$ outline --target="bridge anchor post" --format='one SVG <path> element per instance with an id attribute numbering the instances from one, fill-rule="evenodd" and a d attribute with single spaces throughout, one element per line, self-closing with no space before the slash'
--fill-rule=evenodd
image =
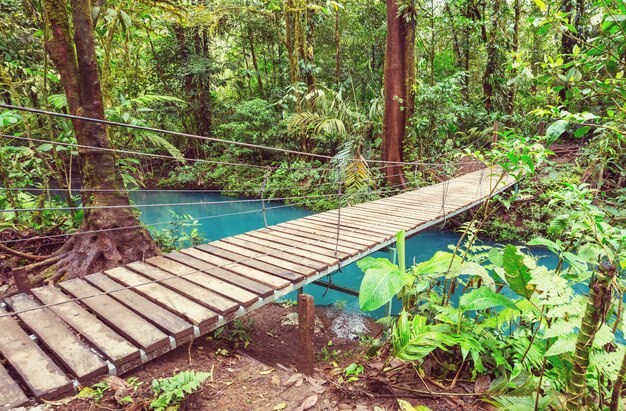
<path id="1" fill-rule="evenodd" d="M 314 367 L 314 341 L 315 309 L 313 296 L 306 294 L 298 294 L 298 311 L 299 331 L 301 350 L 301 354 L 300 371 L 305 374 L 312 375 Z"/>
<path id="2" fill-rule="evenodd" d="M 22 293 L 29 293 L 31 288 L 31 284 L 26 270 L 22 268 L 12 269 L 12 272 L 18 291 Z"/>

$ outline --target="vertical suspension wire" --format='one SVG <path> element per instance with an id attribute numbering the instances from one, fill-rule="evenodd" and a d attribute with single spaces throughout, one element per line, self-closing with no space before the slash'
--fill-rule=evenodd
<path id="1" fill-rule="evenodd" d="M 266 213 L 267 209 L 265 199 L 265 193 L 267 188 L 269 176 L 271 171 L 271 167 L 268 167 L 266 172 L 264 176 L 264 178 L 261 189 L 261 192 L 262 214 L 265 228 L 267 229 L 268 227 L 267 217 Z"/>
<path id="2" fill-rule="evenodd" d="M 335 258 L 338 258 L 338 250 L 340 237 L 341 223 L 342 196 L 343 174 L 341 163 L 341 159 L 337 164 L 337 171 L 338 175 L 337 182 L 337 195 L 338 203 L 337 224 L 336 241 L 334 255 Z"/>
<path id="3" fill-rule="evenodd" d="M 449 180 L 444 180 L 442 183 L 442 196 L 441 211 L 443 215 L 442 227 L 444 227 L 447 223 L 447 215 L 446 206 L 445 208 L 448 193 L 449 185 Z"/>

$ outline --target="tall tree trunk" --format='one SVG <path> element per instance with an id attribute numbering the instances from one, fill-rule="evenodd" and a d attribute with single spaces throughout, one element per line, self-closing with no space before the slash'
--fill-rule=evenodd
<path id="1" fill-rule="evenodd" d="M 521 12 L 521 7 L 520 0 L 515 0 L 514 5 L 514 17 L 513 36 L 512 49 L 514 58 L 517 58 L 517 54 L 519 47 L 519 27 Z M 513 114 L 515 96 L 516 88 L 515 83 L 510 86 L 506 105 L 506 109 L 509 116 Z M 517 74 L 517 70 L 512 69 L 511 73 L 513 77 Z"/>
<path id="2" fill-rule="evenodd" d="M 106 208 L 131 205 L 113 153 L 96 149 L 80 148 L 79 153 L 82 165 L 83 205 L 103 208 L 85 210 L 81 231 L 99 231 L 73 236 L 61 249 L 61 259 L 57 267 L 57 274 L 69 277 L 76 277 L 132 261 L 137 261 L 160 253 L 145 229 L 137 228 L 139 224 L 131 208 Z M 87 0 L 71 0 L 71 22 L 67 13 L 68 5 L 65 0 L 45 0 L 44 4 L 49 20 L 51 35 L 46 41 L 46 48 L 60 75 L 62 84 L 65 91 L 70 113 L 93 118 L 104 119 L 104 110 L 94 43 L 91 2 Z M 100 123 L 72 120 L 75 135 L 79 144 L 107 149 L 111 147 L 105 126 Z"/>
<path id="3" fill-rule="evenodd" d="M 384 72 L 384 108 L 382 146 L 382 160 L 388 162 L 385 169 L 388 184 L 405 187 L 406 183 L 402 167 L 398 162 L 402 162 L 402 152 L 403 144 L 406 134 L 406 104 L 407 100 L 406 73 L 406 55 L 405 26 L 402 18 L 398 16 L 398 6 L 396 0 L 386 0 L 387 8 L 387 35 Z"/>
<path id="4" fill-rule="evenodd" d="M 250 25 L 248 25 L 247 29 L 250 51 L 251 49 L 251 56 L 254 70 L 255 70 L 257 82 L 259 90 L 260 97 L 265 100 L 265 96 L 262 79 L 258 64 L 256 52 L 254 42 L 254 37 L 252 29 Z"/>
<path id="5" fill-rule="evenodd" d="M 578 34 L 572 33 L 569 30 L 563 31 L 561 38 L 561 52 L 564 62 L 567 63 L 571 61 L 571 55 L 578 42 L 576 36 L 582 36 L 582 25 L 581 27 L 582 16 L 584 12 L 584 0 L 563 0 L 561 9 L 564 14 L 568 16 L 568 19 L 571 25 L 575 27 Z M 569 88 L 566 83 L 559 91 L 559 95 L 562 103 L 565 104 L 568 98 L 567 93 Z M 569 69 L 565 69 L 566 72 Z"/>
<path id="6" fill-rule="evenodd" d="M 295 46 L 296 41 L 294 35 L 294 30 L 293 11 L 294 7 L 293 0 L 285 0 L 284 5 L 285 11 L 284 9 L 285 25 L 286 29 L 285 32 L 286 36 L 285 40 L 288 58 L 290 81 L 292 85 L 297 82 L 298 67 Z"/>
<path id="7" fill-rule="evenodd" d="M 340 16 L 339 7 L 336 7 L 335 14 L 335 50 L 336 48 L 335 57 L 335 81 L 337 85 L 341 83 L 341 61 L 340 38 Z"/>
<path id="8" fill-rule="evenodd" d="M 497 67 L 497 59 L 498 51 L 496 42 L 497 36 L 498 17 L 500 8 L 501 0 L 493 0 L 493 11 L 491 27 L 487 44 L 487 61 L 482 81 L 483 89 L 484 106 L 486 111 L 489 113 L 493 111 L 494 87 L 495 74 Z"/>

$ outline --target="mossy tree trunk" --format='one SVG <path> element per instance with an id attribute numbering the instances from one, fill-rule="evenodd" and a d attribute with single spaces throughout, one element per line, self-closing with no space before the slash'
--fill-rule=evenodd
<path id="1" fill-rule="evenodd" d="M 592 278 L 589 289 L 590 290 L 585 311 L 576 343 L 573 360 L 573 366 L 568 387 L 569 397 L 567 403 L 567 409 L 571 411 L 585 409 L 584 404 L 587 371 L 589 364 L 589 358 L 595 336 L 602 325 L 611 302 L 612 288 L 612 282 L 616 275 L 616 271 L 614 267 L 607 267 L 601 266 L 596 275 Z"/>
<path id="2" fill-rule="evenodd" d="M 82 169 L 82 199 L 85 206 L 104 207 L 85 211 L 81 232 L 69 239 L 60 250 L 61 258 L 57 266 L 57 276 L 77 277 L 124 263 L 143 259 L 160 253 L 146 230 L 136 227 L 140 224 L 130 208 L 124 208 L 130 204 L 114 153 L 97 149 L 81 148 L 79 153 Z M 93 33 L 92 4 L 87 0 L 51 0 L 44 0 L 51 35 L 46 40 L 46 48 L 59 73 L 71 114 L 100 119 L 104 119 L 103 99 L 99 78 Z M 78 144 L 107 149 L 112 146 L 105 127 L 99 123 L 73 120 L 73 126 Z M 122 208 L 106 208 L 111 206 Z"/>

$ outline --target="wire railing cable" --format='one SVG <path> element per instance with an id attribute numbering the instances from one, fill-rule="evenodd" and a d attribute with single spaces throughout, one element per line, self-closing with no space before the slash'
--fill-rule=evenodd
<path id="1" fill-rule="evenodd" d="M 56 238 L 64 238 L 81 235 L 101 233 L 103 232 L 116 231 L 139 228 L 149 228 L 153 226 L 179 223 L 186 220 L 177 219 L 179 220 L 175 220 L 145 224 L 134 225 L 122 227 L 116 227 L 104 229 L 80 231 L 68 234 L 60 234 L 44 236 L 37 236 L 36 239 L 41 240 Z M 256 213 L 262 211 L 261 209 L 257 209 L 253 210 L 248 210 L 240 212 L 229 213 L 200 217 L 193 217 L 192 220 L 203 220 L 245 214 Z M 356 196 L 382 194 L 390 194 L 402 191 L 407 191 L 403 188 L 399 189 L 394 189 L 394 185 L 380 190 L 355 194 Z M 11 244 L 21 242 L 33 241 L 33 238 L 24 238 L 20 239 L 15 239 L 0 241 L 0 244 Z M 267 211 L 295 206 L 291 204 L 285 204 L 280 206 L 267 207 Z M 275 199 L 270 199 L 266 201 L 275 201 Z M 335 196 L 335 194 L 329 194 L 328 196 Z"/>
<path id="2" fill-rule="evenodd" d="M 194 134 L 167 130 L 151 127 L 124 123 L 107 120 L 49 111 L 0 103 L 1 108 L 51 116 L 75 120 L 94 122 L 107 125 L 152 132 L 167 134 L 180 137 L 190 138 L 213 142 L 263 150 L 278 152 L 300 156 L 330 160 L 334 159 L 334 156 L 321 154 L 304 152 L 290 149 L 236 141 L 212 137 L 202 136 Z M 380 163 L 388 165 L 424 165 L 441 164 L 424 161 L 415 161 L 411 162 L 378 160 L 358 158 L 345 158 L 346 161 L 359 161 L 369 163 Z M 434 156 L 430 158 L 438 158 Z"/>
<path id="3" fill-rule="evenodd" d="M 153 280 L 149 280 L 142 283 L 131 286 L 123 286 L 112 290 L 99 292 L 85 297 L 73 298 L 68 297 L 67 300 L 49 304 L 41 305 L 36 307 L 0 314 L 0 318 L 9 317 L 24 313 L 74 302 L 80 302 L 89 299 L 122 291 L 135 289 L 142 286 L 161 283 L 170 279 L 181 278 L 195 274 L 213 270 L 243 263 L 263 257 L 270 256 L 283 253 L 293 249 L 302 249 L 302 245 L 313 245 L 319 242 L 324 242 L 323 236 L 321 239 L 315 239 L 310 241 L 300 242 L 296 245 L 278 248 L 270 252 L 260 253 L 252 257 L 247 257 L 234 261 L 230 261 L 209 269 L 194 269 L 189 272 L 181 274 L 176 274 Z M 362 229 L 360 228 L 345 229 L 346 234 L 358 232 Z M 382 221 L 382 224 L 392 222 L 392 220 Z M 470 197 L 468 196 L 461 196 L 459 199 Z M 412 212 L 419 213 L 419 209 Z"/>

